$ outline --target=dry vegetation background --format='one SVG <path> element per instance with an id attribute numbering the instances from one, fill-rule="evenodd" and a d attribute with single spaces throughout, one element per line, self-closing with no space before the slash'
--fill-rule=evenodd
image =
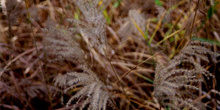
<path id="1" fill-rule="evenodd" d="M 220 84 L 219 59 L 220 33 L 220 0 L 105 0 L 30 0 L 1 0 L 0 17 L 0 110 L 18 110 L 23 109 L 46 110 L 55 109 L 59 110 L 78 109 L 90 109 L 97 110 L 102 109 L 137 110 L 181 109 L 185 110 L 196 109 L 215 109 L 220 110 Z M 190 77 L 185 78 L 187 86 L 179 87 L 182 80 L 177 80 L 177 76 L 184 76 L 182 73 L 175 76 L 176 71 L 169 70 L 175 66 L 186 69 Z M 174 63 L 179 61 L 178 53 L 189 54 L 193 51 L 197 54 L 192 54 L 192 59 L 186 59 L 190 64 Z M 167 77 L 170 82 L 161 82 L 161 77 Z M 158 79 L 153 80 L 156 73 L 159 74 Z M 205 76 L 203 83 L 198 77 Z M 166 76 L 168 71 L 174 72 Z M 192 65 L 195 70 L 189 70 Z M 188 86 L 195 83 L 198 84 L 195 86 Z M 189 41 L 198 41 L 190 44 Z M 208 42 L 210 44 L 202 43 L 197 42 Z M 196 50 L 190 50 L 192 46 Z M 168 65 L 169 68 L 164 68 Z M 178 93 L 181 93 L 180 98 Z M 88 3 L 81 1 L 88 1 Z M 189 91 L 187 87 L 191 88 Z"/>

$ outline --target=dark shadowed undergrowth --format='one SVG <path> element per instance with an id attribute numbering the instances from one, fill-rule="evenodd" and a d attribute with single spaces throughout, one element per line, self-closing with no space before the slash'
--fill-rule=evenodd
<path id="1" fill-rule="evenodd" d="M 219 64 L 220 52 L 219 54 L 220 38 L 220 4 L 220 0 L 212 0 L 208 1 L 204 0 L 0 0 L 0 91 L 0 110 L 19 110 L 21 109 L 40 110 L 140 110 L 201 110 L 220 109 L 220 71 Z"/>

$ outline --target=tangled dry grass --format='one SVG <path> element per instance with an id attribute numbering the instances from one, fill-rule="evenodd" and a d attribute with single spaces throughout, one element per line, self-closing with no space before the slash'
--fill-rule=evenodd
<path id="1" fill-rule="evenodd" d="M 110 110 L 114 109 L 119 110 L 171 110 L 175 109 L 184 110 L 197 110 L 220 109 L 220 76 L 219 72 L 220 20 L 220 0 L 107 0 L 0 0 L 0 91 L 0 109 L 5 110 L 15 109 L 52 110 L 50 109 L 63 110 L 86 110 Z"/>

